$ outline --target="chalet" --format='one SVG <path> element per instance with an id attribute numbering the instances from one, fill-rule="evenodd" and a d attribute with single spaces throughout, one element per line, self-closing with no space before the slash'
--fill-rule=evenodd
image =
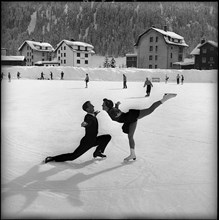
<path id="1" fill-rule="evenodd" d="M 25 66 L 26 64 L 26 60 L 25 56 L 1 56 L 1 65 L 4 66 L 2 65 L 9 66 Z"/>
<path id="2" fill-rule="evenodd" d="M 218 43 L 208 40 L 210 41 L 205 41 L 203 38 L 200 43 L 194 48 L 190 54 L 193 56 L 194 56 L 195 61 L 194 68 L 197 69 L 217 69 L 218 67 Z"/>
<path id="3" fill-rule="evenodd" d="M 56 56 L 57 59 L 61 66 L 65 66 L 84 67 L 88 67 L 91 61 L 91 54 L 92 56 L 95 52 L 93 50 L 94 47 L 91 45 L 87 43 L 71 40 L 62 40 L 57 46 L 55 50 Z"/>
<path id="4" fill-rule="evenodd" d="M 137 54 L 137 68 L 145 68 L 154 69 L 158 68 L 163 69 L 173 69 L 173 63 L 183 61 L 185 56 L 185 49 L 189 46 L 185 42 L 183 37 L 173 32 L 167 30 L 167 26 L 164 26 L 164 30 L 153 27 L 150 28 L 139 36 L 135 45 L 135 50 Z"/>
<path id="5" fill-rule="evenodd" d="M 26 57 L 26 64 L 27 66 L 31 66 L 35 65 L 35 62 L 40 61 L 51 61 L 53 58 L 54 49 L 49 43 L 32 41 L 27 40 L 18 48 L 19 54 Z"/>

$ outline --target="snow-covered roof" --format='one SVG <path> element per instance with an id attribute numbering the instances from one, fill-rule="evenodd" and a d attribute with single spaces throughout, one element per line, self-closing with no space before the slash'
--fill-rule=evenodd
<path id="1" fill-rule="evenodd" d="M 215 47 L 218 47 L 218 43 L 210 40 L 206 41 L 203 43 L 202 44 L 200 43 L 194 48 L 190 54 L 193 55 L 199 55 L 200 53 L 200 47 L 201 47 L 206 44 L 208 43 Z"/>
<path id="2" fill-rule="evenodd" d="M 178 64 L 182 66 L 189 65 L 193 65 L 195 63 L 194 58 L 185 58 L 184 61 L 180 62 L 175 62 L 172 64 Z"/>
<path id="3" fill-rule="evenodd" d="M 55 50 L 54 49 L 51 44 L 44 42 L 39 42 L 27 40 L 18 48 L 18 51 L 20 51 L 26 43 L 31 47 L 31 49 L 39 51 L 47 51 L 51 52 Z"/>
<path id="4" fill-rule="evenodd" d="M 25 60 L 25 56 L 1 56 L 1 60 L 4 61 L 24 61 Z"/>
<path id="5" fill-rule="evenodd" d="M 87 47 L 91 49 L 92 50 L 91 52 L 95 53 L 92 49 L 94 49 L 94 47 L 90 44 L 84 42 L 76 41 L 62 40 L 57 46 L 55 50 L 55 51 L 60 47 L 63 42 L 67 45 L 72 49 L 73 49 L 73 46 L 78 46 Z"/>
<path id="6" fill-rule="evenodd" d="M 133 53 L 134 54 L 128 53 L 127 52 L 126 57 L 130 57 L 137 56 L 137 54 Z"/>
<path id="7" fill-rule="evenodd" d="M 210 40 L 206 41 L 202 44 L 199 46 L 199 48 L 208 43 L 215 47 L 218 47 L 218 43 Z"/>
<path id="8" fill-rule="evenodd" d="M 164 39 L 166 43 L 176 45 L 188 47 L 188 46 L 185 42 L 184 38 L 181 36 L 173 32 L 169 31 L 167 31 L 160 29 L 152 27 L 150 28 L 138 37 L 138 39 L 135 45 L 136 46 L 138 46 L 140 39 L 143 35 L 147 33 L 151 30 L 153 30 L 163 35 L 164 37 Z"/>

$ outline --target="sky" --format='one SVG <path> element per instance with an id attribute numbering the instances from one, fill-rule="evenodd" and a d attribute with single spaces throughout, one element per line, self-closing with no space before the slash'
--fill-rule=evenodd
<path id="1" fill-rule="evenodd" d="M 57 78 L 53 80 L 38 80 L 34 77 L 38 74 L 36 70 L 23 67 L 20 80 L 16 79 L 16 72 L 19 67 L 10 67 L 13 78 L 9 83 L 6 77 L 1 83 L 1 168 L 2 190 L 1 198 L 2 218 L 51 218 L 55 219 L 94 218 L 182 218 L 189 219 L 193 218 L 216 219 L 217 167 L 217 83 L 209 83 L 215 76 L 216 71 L 204 71 L 198 72 L 209 77 L 198 77 L 199 82 L 187 81 L 196 78 L 197 71 L 183 72 L 186 76 L 184 84 L 177 85 L 174 80 L 176 72 L 172 70 L 167 72 L 174 77 L 168 82 L 154 82 L 150 97 L 145 97 L 144 81 L 139 78 L 139 73 L 130 73 L 128 69 L 124 69 L 128 76 L 127 89 L 122 89 L 121 70 L 111 71 L 113 79 L 108 77 L 109 71 L 104 75 L 99 73 L 99 69 L 86 69 L 92 79 L 86 88 L 83 80 L 85 69 L 75 69 L 73 81 L 71 74 L 66 68 L 65 75 L 67 79 L 59 80 L 57 71 Z M 93 159 L 92 155 L 95 149 L 94 147 L 76 160 L 62 163 L 42 163 L 45 157 L 72 152 L 76 149 L 85 132 L 81 125 L 86 113 L 82 109 L 82 104 L 89 99 L 100 113 L 96 116 L 99 122 L 99 134 L 110 134 L 112 138 L 105 151 L 107 158 L 103 160 Z M 101 107 L 103 98 L 107 98 L 121 102 L 121 110 L 125 112 L 131 108 L 140 109 L 147 108 L 156 101 L 161 99 L 165 92 L 177 93 L 176 97 L 167 101 L 156 109 L 152 114 L 138 121 L 137 128 L 134 136 L 136 145 L 135 149 L 137 159 L 126 164 L 122 160 L 130 154 L 127 135 L 123 133 L 121 128 L 122 124 L 112 121 L 107 114 Z M 6 74 L 9 69 L 2 69 Z M 43 71 L 49 73 L 48 68 Z"/>

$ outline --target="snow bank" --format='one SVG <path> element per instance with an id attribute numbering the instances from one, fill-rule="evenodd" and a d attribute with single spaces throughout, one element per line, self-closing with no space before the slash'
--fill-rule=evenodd
<path id="1" fill-rule="evenodd" d="M 9 71 L 12 75 L 12 79 L 16 79 L 17 70 L 21 73 L 21 77 L 27 79 L 36 79 L 40 78 L 41 71 L 46 75 L 44 76 L 46 79 L 50 79 L 50 70 L 53 74 L 53 79 L 59 80 L 61 71 L 64 71 L 64 80 L 84 80 L 86 72 L 90 75 L 90 80 L 97 81 L 122 81 L 122 74 L 126 74 L 128 81 L 144 81 L 146 77 L 152 78 L 153 77 L 159 77 L 162 83 L 165 81 L 165 76 L 168 75 L 169 77 L 169 82 L 175 82 L 177 74 L 184 75 L 185 82 L 198 82 L 217 83 L 217 76 L 218 70 L 184 70 L 150 69 L 124 68 L 93 68 L 71 67 L 62 67 L 64 66 L 56 67 L 40 67 L 32 66 L 30 67 L 15 66 L 11 67 L 3 67 L 2 70 L 6 77 Z"/>

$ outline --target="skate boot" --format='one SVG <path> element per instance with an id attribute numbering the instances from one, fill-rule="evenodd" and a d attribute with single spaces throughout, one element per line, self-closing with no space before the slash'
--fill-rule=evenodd
<path id="1" fill-rule="evenodd" d="M 131 149 L 131 152 L 129 156 L 124 159 L 124 162 L 127 162 L 131 160 L 136 160 L 136 156 L 134 150 L 135 149 Z"/>
<path id="2" fill-rule="evenodd" d="M 105 158 L 107 156 L 105 155 L 100 152 L 94 152 L 93 155 L 94 158 L 98 157 Z"/>
<path id="3" fill-rule="evenodd" d="M 178 94 L 172 93 L 165 93 L 162 99 L 161 100 L 162 104 L 163 103 L 169 99 L 174 97 Z"/>
<path id="4" fill-rule="evenodd" d="M 46 158 L 44 162 L 46 163 L 50 162 L 54 160 L 53 157 L 50 156 Z"/>

